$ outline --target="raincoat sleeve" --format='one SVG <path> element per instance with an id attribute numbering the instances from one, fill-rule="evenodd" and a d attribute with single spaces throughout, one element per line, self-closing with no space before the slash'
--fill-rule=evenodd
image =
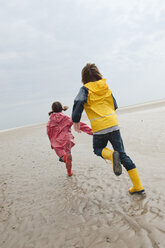
<path id="1" fill-rule="evenodd" d="M 79 92 L 74 101 L 74 103 L 72 111 L 72 121 L 76 123 L 80 122 L 81 116 L 84 109 L 84 103 L 87 102 L 88 94 L 88 90 L 87 88 L 83 86 L 84 87 L 81 87 Z"/>
<path id="2" fill-rule="evenodd" d="M 118 107 L 116 100 L 113 95 L 112 93 L 113 103 L 114 101 L 114 106 L 115 110 L 119 108 Z"/>
<path id="3" fill-rule="evenodd" d="M 90 135 L 93 135 L 92 129 L 86 124 L 82 122 L 80 122 L 80 130 Z"/>

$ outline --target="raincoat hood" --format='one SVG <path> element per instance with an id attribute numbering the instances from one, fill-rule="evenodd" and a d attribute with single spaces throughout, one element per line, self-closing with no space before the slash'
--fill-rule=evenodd
<path id="1" fill-rule="evenodd" d="M 88 90 L 88 96 L 87 100 L 84 104 L 84 108 L 89 119 L 90 120 L 92 129 L 94 133 L 107 128 L 118 125 L 117 116 L 116 118 L 114 103 L 112 93 L 108 86 L 107 82 L 106 84 L 106 79 L 102 79 L 94 82 L 90 82 L 84 85 Z"/>
<path id="2" fill-rule="evenodd" d="M 106 79 L 102 79 L 94 82 L 90 82 L 84 85 L 87 88 L 92 92 L 97 95 L 102 96 L 100 95 L 104 95 L 108 92 L 111 92 L 109 88 L 108 89 L 108 84 L 106 83 Z"/>
<path id="3" fill-rule="evenodd" d="M 61 112 L 57 113 L 52 113 L 50 116 L 50 120 L 49 118 L 51 126 L 54 126 L 65 121 L 63 120 L 66 120 L 66 115 L 65 115 Z"/>

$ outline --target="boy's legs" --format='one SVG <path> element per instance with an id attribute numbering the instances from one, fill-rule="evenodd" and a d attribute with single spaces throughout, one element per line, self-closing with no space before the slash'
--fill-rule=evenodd
<path id="1" fill-rule="evenodd" d="M 135 165 L 128 155 L 125 152 L 123 142 L 120 133 L 120 131 L 118 130 L 111 133 L 109 133 L 109 140 L 112 145 L 114 149 L 115 150 L 119 152 L 120 156 L 120 158 L 121 162 L 128 172 L 128 173 L 133 184 L 133 187 L 129 189 L 129 191 L 131 194 L 136 193 L 140 193 L 144 192 L 144 189 L 142 185 L 139 177 L 138 172 Z"/>
<path id="2" fill-rule="evenodd" d="M 116 176 L 119 176 L 122 172 L 122 168 L 120 162 L 119 153 L 115 151 L 109 150 L 111 149 L 106 148 L 108 141 L 108 134 L 103 134 L 105 135 L 93 135 L 93 145 L 94 153 L 99 156 L 100 156 L 105 159 L 111 160 L 113 166 L 113 170 Z"/>
<path id="3" fill-rule="evenodd" d="M 97 156 L 101 156 L 102 158 L 102 150 L 107 146 L 108 140 L 108 135 L 106 134 L 102 135 L 93 135 L 93 148 L 94 152 Z"/>
<path id="4" fill-rule="evenodd" d="M 123 143 L 120 133 L 120 131 L 119 130 L 112 132 L 108 133 L 108 139 L 112 145 L 114 150 L 119 152 L 120 156 L 120 158 L 121 162 L 126 169 L 127 171 L 132 169 L 136 168 L 135 164 L 133 162 L 130 158 L 125 152 Z"/>

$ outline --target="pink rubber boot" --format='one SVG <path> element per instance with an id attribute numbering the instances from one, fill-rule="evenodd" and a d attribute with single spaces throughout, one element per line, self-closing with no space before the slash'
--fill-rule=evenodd
<path id="1" fill-rule="evenodd" d="M 72 176 L 73 175 L 72 168 L 72 157 L 70 153 L 68 153 L 64 155 L 63 159 L 66 164 L 66 168 L 67 170 L 68 176 Z"/>

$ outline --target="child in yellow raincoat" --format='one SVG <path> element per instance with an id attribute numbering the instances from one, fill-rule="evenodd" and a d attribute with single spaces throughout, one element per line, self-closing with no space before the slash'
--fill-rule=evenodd
<path id="1" fill-rule="evenodd" d="M 144 189 L 140 180 L 136 166 L 130 158 L 125 152 L 123 142 L 121 136 L 117 118 L 115 111 L 117 108 L 117 104 L 115 99 L 104 78 L 102 76 L 95 64 L 87 64 L 82 71 L 82 82 L 84 86 L 80 88 L 80 90 L 74 101 L 72 113 L 72 120 L 74 123 L 74 127 L 75 131 L 80 132 L 80 121 L 82 113 L 84 109 L 90 121 L 93 133 L 93 148 L 95 154 L 111 161 L 113 166 L 113 170 L 116 176 L 118 176 L 122 173 L 122 169 L 121 164 L 123 164 L 129 175 L 133 185 L 129 190 L 130 194 L 138 193 L 139 194 L 144 194 Z M 110 142 L 114 150 L 106 148 L 108 141 Z"/>

